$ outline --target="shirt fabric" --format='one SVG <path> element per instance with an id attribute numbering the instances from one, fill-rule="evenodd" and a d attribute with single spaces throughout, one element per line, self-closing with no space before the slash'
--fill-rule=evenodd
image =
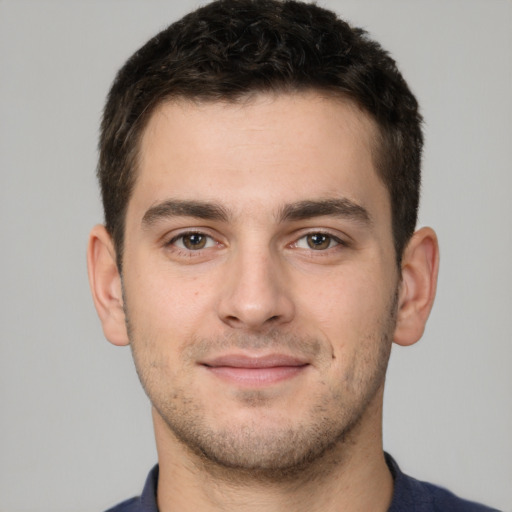
<path id="1" fill-rule="evenodd" d="M 429 483 L 419 481 L 402 473 L 397 464 L 391 456 L 385 453 L 386 461 L 394 479 L 394 488 L 392 502 L 387 512 L 500 512 L 494 509 L 472 502 L 461 499 L 447 490 Z M 141 496 L 129 499 L 110 509 L 105 512 L 158 512 L 156 501 L 156 493 L 159 469 L 157 464 L 151 471 L 148 476 Z"/>

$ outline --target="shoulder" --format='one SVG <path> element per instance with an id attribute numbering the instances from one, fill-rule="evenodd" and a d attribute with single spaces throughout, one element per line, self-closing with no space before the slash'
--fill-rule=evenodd
<path id="1" fill-rule="evenodd" d="M 156 501 L 156 493 L 159 469 L 157 464 L 150 472 L 147 478 L 141 495 L 127 500 L 107 510 L 106 512 L 158 512 Z"/>
<path id="2" fill-rule="evenodd" d="M 389 512 L 498 512 L 498 511 L 480 504 L 462 499 L 451 492 L 441 487 L 425 482 L 417 480 L 402 473 L 396 463 L 390 456 L 386 455 L 386 459 L 393 475 L 395 485 L 392 503 Z"/>
<path id="3" fill-rule="evenodd" d="M 120 503 L 112 508 L 108 509 L 106 512 L 140 512 L 140 498 L 133 498 L 129 499 Z"/>
<path id="4" fill-rule="evenodd" d="M 408 480 L 410 496 L 413 501 L 405 500 L 405 504 L 409 501 L 409 505 L 404 510 L 422 512 L 497 512 L 496 510 L 483 505 L 460 498 L 446 489 L 426 482 L 419 481 L 407 476 L 403 477 Z"/>

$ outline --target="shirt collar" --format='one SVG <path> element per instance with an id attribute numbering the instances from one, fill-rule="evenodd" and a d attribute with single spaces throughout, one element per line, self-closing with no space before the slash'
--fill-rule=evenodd
<path id="1" fill-rule="evenodd" d="M 389 512 L 401 510 L 411 496 L 416 494 L 413 489 L 408 489 L 413 485 L 410 480 L 400 471 L 399 467 L 393 458 L 389 454 L 385 453 L 386 462 L 393 477 L 394 483 L 394 488 L 393 497 Z M 142 493 L 140 497 L 140 512 L 158 512 L 156 499 L 159 468 L 158 464 L 153 467 L 148 476 Z"/>

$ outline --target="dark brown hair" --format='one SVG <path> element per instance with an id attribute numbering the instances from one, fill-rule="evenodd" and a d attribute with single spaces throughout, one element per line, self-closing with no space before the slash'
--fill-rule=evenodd
<path id="1" fill-rule="evenodd" d="M 121 267 L 126 210 L 136 178 L 137 156 L 141 136 L 150 117 L 158 105 L 171 98 L 181 97 L 202 101 L 235 101 L 252 93 L 315 90 L 352 99 L 376 121 L 379 129 L 376 165 L 378 174 L 389 191 L 392 208 L 393 233 L 398 263 L 416 224 L 419 198 L 421 153 L 423 142 L 418 104 L 390 56 L 361 29 L 352 27 L 332 12 L 315 5 L 296 1 L 262 0 L 217 0 L 187 15 L 152 38 L 128 60 L 118 73 L 107 98 L 101 128 L 98 171 L 102 194 L 106 226 L 113 238 Z"/>

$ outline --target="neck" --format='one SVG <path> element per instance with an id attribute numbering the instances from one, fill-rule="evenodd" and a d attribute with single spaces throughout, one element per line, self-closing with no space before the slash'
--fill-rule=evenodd
<path id="1" fill-rule="evenodd" d="M 358 425 L 354 427 L 348 436 L 330 449 L 320 458 L 306 467 L 289 474 L 268 475 L 220 467 L 201 458 L 177 440 L 157 412 L 153 411 L 156 439 L 160 466 L 157 501 L 160 512 L 191 511 L 217 512 L 223 510 L 236 510 L 240 512 L 248 512 L 264 510 L 271 512 L 293 511 L 323 512 L 371 510 L 377 512 L 387 512 L 392 496 L 393 486 L 392 477 L 386 464 L 382 448 L 381 422 L 382 412 L 382 390 L 369 406 Z"/>

